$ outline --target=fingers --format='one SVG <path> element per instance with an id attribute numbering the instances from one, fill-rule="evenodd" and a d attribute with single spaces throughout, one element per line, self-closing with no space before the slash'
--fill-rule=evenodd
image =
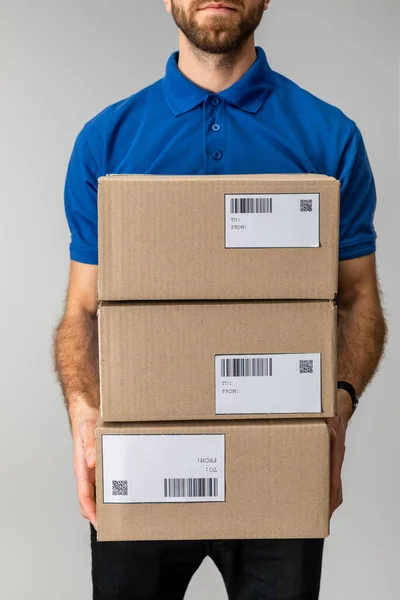
<path id="1" fill-rule="evenodd" d="M 77 482 L 78 499 L 80 506 L 81 514 L 91 522 L 96 529 L 97 527 L 95 493 L 95 474 L 94 469 L 88 469 L 85 458 L 82 454 L 81 461 L 76 464 L 75 471 Z"/>
<path id="2" fill-rule="evenodd" d="M 331 496 L 330 511 L 329 517 L 330 519 L 333 513 L 343 502 L 342 484 L 340 481 L 339 489 L 337 494 L 336 497 Z"/>
<path id="3" fill-rule="evenodd" d="M 339 419 L 336 417 L 328 417 L 330 418 L 325 418 L 332 441 L 336 439 L 338 435 L 339 425 Z"/>
<path id="4" fill-rule="evenodd" d="M 81 481 L 78 487 L 78 497 L 80 505 L 81 511 L 82 516 L 88 519 L 97 530 L 97 521 L 96 512 L 95 495 L 94 486 L 91 482 L 87 481 Z"/>
<path id="5" fill-rule="evenodd" d="M 332 439 L 331 446 L 331 461 L 330 484 L 330 517 L 336 509 L 342 504 L 343 500 L 341 473 L 345 452 L 344 434 L 343 436 L 340 429 L 336 434 L 334 439 Z"/>
<path id="6" fill-rule="evenodd" d="M 88 461 L 94 466 L 90 467 L 87 459 L 88 453 L 93 452 L 95 457 L 94 435 L 91 435 L 92 425 L 87 426 L 85 425 L 80 433 L 74 436 L 74 468 L 77 484 L 78 498 L 81 510 L 81 514 L 91 522 L 97 530 L 95 491 L 95 469 L 94 471 L 95 460 Z"/>
<path id="7" fill-rule="evenodd" d="M 82 434 L 84 449 L 86 461 L 88 468 L 95 468 L 96 464 L 96 454 L 95 433 L 95 429 L 96 421 L 93 419 L 86 419 L 82 427 Z"/>

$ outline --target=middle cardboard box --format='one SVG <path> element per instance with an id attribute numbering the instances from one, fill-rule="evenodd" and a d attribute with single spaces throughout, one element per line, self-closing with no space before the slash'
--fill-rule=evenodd
<path id="1" fill-rule="evenodd" d="M 98 309 L 99 325 L 101 417 L 106 422 L 155 421 L 179 421 L 225 419 L 334 417 L 336 410 L 336 303 L 332 300 L 238 300 L 202 301 L 167 301 L 103 302 Z"/>

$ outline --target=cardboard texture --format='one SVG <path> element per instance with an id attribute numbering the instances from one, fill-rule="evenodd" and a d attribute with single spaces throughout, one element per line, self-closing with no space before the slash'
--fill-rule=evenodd
<path id="1" fill-rule="evenodd" d="M 302 418 L 334 416 L 336 412 L 336 324 L 337 310 L 334 301 L 209 301 L 102 303 L 99 310 L 101 414 L 104 421 L 147 421 L 235 419 L 293 417 Z M 235 394 L 226 396 L 227 411 L 216 415 L 216 355 L 270 354 L 273 361 L 284 359 L 286 353 L 306 355 L 300 358 L 310 359 L 309 353 L 319 353 L 321 362 L 319 390 L 313 385 L 313 399 L 307 386 L 313 375 L 308 372 L 300 373 L 298 360 L 294 378 L 290 380 L 290 373 L 278 369 L 280 363 L 275 362 L 271 377 L 232 377 L 228 383 L 236 389 L 240 381 L 244 386 L 250 383 L 274 385 L 276 379 L 275 388 L 265 388 L 257 409 L 265 411 L 263 400 L 271 412 L 254 412 L 253 388 L 239 396 Z M 310 411 L 310 400 L 319 405 Z M 286 407 L 292 407 L 293 412 L 282 412 Z M 237 406 L 242 411 L 250 414 L 235 413 Z M 233 414 L 227 414 L 232 407 Z"/>
<path id="2" fill-rule="evenodd" d="M 106 424 L 99 419 L 96 429 L 97 459 L 96 471 L 97 539 L 103 541 L 256 538 L 300 538 L 325 537 L 329 535 L 329 493 L 330 439 L 326 423 L 321 420 L 270 420 L 241 422 L 226 421 L 214 422 L 168 423 Z M 192 478 L 192 471 L 190 465 L 174 475 L 174 464 L 166 460 L 163 452 L 150 455 L 125 452 L 104 455 L 104 436 L 118 436 L 119 447 L 124 447 L 124 436 L 154 436 L 152 442 L 173 434 L 175 444 L 179 444 L 185 435 L 201 434 L 206 442 L 217 435 L 224 437 L 224 465 L 217 461 L 212 463 L 213 456 L 198 455 L 198 460 L 204 462 L 204 477 L 210 477 L 208 458 L 214 466 L 212 478 L 219 478 L 219 492 L 223 491 L 223 501 L 204 500 L 196 501 L 196 497 L 168 497 L 162 502 L 127 502 L 125 492 L 149 486 L 152 473 L 143 476 L 143 481 L 129 478 L 135 463 L 145 472 L 140 464 L 155 464 L 157 475 L 153 483 L 162 495 L 165 488 L 163 477 Z M 106 494 L 116 500 L 105 503 L 102 496 Z M 116 490 L 103 489 L 103 481 Z M 103 460 L 108 464 L 103 474 Z"/>
<path id="3" fill-rule="evenodd" d="M 332 177 L 314 174 L 174 175 L 150 175 L 109 175 L 98 179 L 99 266 L 98 295 L 100 300 L 268 299 L 333 299 L 337 293 L 340 196 L 340 182 Z M 228 247 L 232 243 L 247 247 Z M 260 243 L 270 245 L 276 247 L 260 247 Z"/>

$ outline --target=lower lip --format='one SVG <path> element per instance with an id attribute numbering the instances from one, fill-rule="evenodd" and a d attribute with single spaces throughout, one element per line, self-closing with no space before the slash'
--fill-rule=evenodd
<path id="1" fill-rule="evenodd" d="M 232 12 L 232 9 L 223 7 L 219 8 L 215 7 L 207 7 L 201 10 L 204 11 L 212 11 L 220 13 L 225 13 Z"/>

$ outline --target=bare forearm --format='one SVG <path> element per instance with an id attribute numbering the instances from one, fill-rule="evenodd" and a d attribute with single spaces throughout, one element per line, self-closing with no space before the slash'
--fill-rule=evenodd
<path id="1" fill-rule="evenodd" d="M 338 299 L 338 379 L 350 381 L 354 386 L 359 397 L 372 378 L 377 368 L 382 355 L 386 339 L 387 329 L 385 320 L 378 297 L 374 298 L 360 294 L 351 302 L 341 304 L 340 297 Z"/>
<path id="2" fill-rule="evenodd" d="M 54 340 L 54 358 L 57 375 L 62 389 L 65 402 L 68 412 L 74 403 L 85 401 L 90 407 L 99 408 L 98 340 L 97 333 L 97 317 L 84 310 L 70 315 L 67 311 L 56 330 Z"/>

